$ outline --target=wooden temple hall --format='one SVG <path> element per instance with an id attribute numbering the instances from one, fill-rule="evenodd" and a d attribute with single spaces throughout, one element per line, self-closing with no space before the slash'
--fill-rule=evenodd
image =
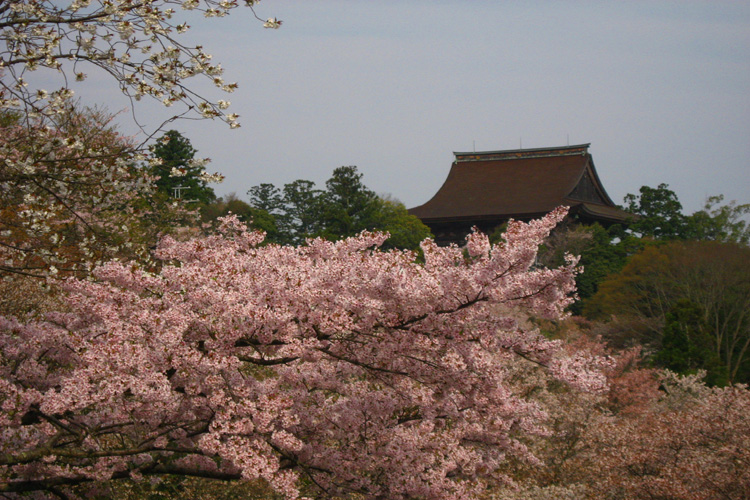
<path id="1" fill-rule="evenodd" d="M 476 152 L 455 152 L 455 159 L 447 178 L 439 191 L 427 202 L 408 211 L 430 227 L 438 244 L 457 243 L 461 246 L 474 225 L 487 234 L 509 219 L 526 220 L 540 217 L 561 205 L 570 207 L 569 216 L 583 223 L 598 222 L 606 227 L 613 224 L 626 222 L 629 214 L 617 208 L 606 192 L 599 179 L 587 144 L 562 147 Z"/>

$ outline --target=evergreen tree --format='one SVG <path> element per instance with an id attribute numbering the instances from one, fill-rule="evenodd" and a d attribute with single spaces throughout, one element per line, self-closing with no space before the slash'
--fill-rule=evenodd
<path id="1" fill-rule="evenodd" d="M 343 166 L 334 170 L 333 174 L 326 184 L 327 190 L 323 196 L 322 219 L 322 235 L 328 239 L 339 239 L 355 235 L 366 229 L 374 229 L 374 217 L 379 207 L 377 195 L 362 183 L 362 174 L 357 172 L 357 166 Z"/>
<path id="2" fill-rule="evenodd" d="M 317 189 L 314 182 L 307 180 L 297 180 L 284 186 L 281 190 L 268 183 L 255 186 L 248 191 L 251 205 L 272 217 L 278 230 L 275 238 L 268 238 L 275 242 L 294 245 L 303 244 L 307 238 L 320 237 L 330 240 L 337 240 L 356 235 L 364 230 L 389 232 L 391 236 L 382 247 L 387 248 L 405 248 L 417 250 L 420 242 L 431 235 L 429 228 L 414 216 L 410 215 L 402 203 L 378 196 L 362 183 L 362 174 L 357 171 L 357 166 L 344 166 L 336 169 L 326 183 L 326 190 Z"/>
<path id="3" fill-rule="evenodd" d="M 668 184 L 661 184 L 656 188 L 641 186 L 639 195 L 629 194 L 624 199 L 628 211 L 638 216 L 630 223 L 630 230 L 643 236 L 659 240 L 689 240 L 734 242 L 746 244 L 750 241 L 750 230 L 746 218 L 750 211 L 750 204 L 738 204 L 734 201 L 724 204 L 724 195 L 712 196 L 707 199 L 703 209 L 688 215 L 682 214 L 682 206 L 676 194 L 668 188 Z"/>
<path id="4" fill-rule="evenodd" d="M 323 205 L 322 195 L 323 191 L 317 189 L 312 181 L 300 179 L 285 185 L 283 189 L 283 214 L 277 217 L 281 230 L 288 235 L 287 242 L 294 245 L 304 244 L 305 239 L 319 235 L 323 223 L 321 213 Z"/>
<path id="5" fill-rule="evenodd" d="M 156 183 L 158 190 L 168 196 L 188 201 L 195 201 L 203 204 L 207 204 L 217 200 L 214 191 L 202 177 L 203 171 L 202 161 L 195 161 L 196 151 L 189 140 L 177 131 L 171 130 L 163 135 L 151 148 L 153 155 L 162 160 L 161 164 L 152 168 L 152 173 L 160 177 Z"/>
<path id="6" fill-rule="evenodd" d="M 630 229 L 643 236 L 666 240 L 685 239 L 687 230 L 687 219 L 682 213 L 682 206 L 675 192 L 669 189 L 667 184 L 662 183 L 656 189 L 648 186 L 642 186 L 639 191 L 639 195 L 629 194 L 625 196 L 626 209 L 637 216 L 630 225 Z"/>

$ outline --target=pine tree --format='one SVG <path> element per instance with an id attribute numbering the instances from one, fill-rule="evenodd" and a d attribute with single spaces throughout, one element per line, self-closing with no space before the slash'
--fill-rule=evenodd
<path id="1" fill-rule="evenodd" d="M 158 190 L 168 196 L 188 201 L 195 201 L 205 204 L 215 201 L 216 196 L 213 190 L 201 176 L 204 171 L 200 162 L 195 160 L 196 149 L 192 145 L 189 139 L 174 130 L 169 130 L 151 148 L 154 156 L 162 160 L 161 165 L 153 166 L 152 173 L 160 177 L 156 182 Z"/>

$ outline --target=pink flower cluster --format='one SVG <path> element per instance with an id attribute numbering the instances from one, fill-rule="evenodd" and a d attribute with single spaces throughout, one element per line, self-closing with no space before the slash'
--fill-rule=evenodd
<path id="1" fill-rule="evenodd" d="M 0 491 L 20 491 L 120 477 L 179 473 L 223 478 L 262 478 L 289 498 L 297 498 L 300 478 L 328 497 L 358 492 L 364 498 L 470 498 L 490 482 L 508 479 L 497 471 L 508 457 L 534 460 L 519 438 L 542 432 L 540 407 L 516 394 L 506 379 L 513 358 L 522 357 L 552 368 L 557 375 L 589 390 L 600 390 L 605 378 L 593 374 L 600 364 L 591 359 L 564 360 L 563 348 L 513 319 L 527 315 L 560 318 L 574 291 L 575 260 L 556 270 L 533 267 L 538 246 L 565 214 L 562 208 L 530 224 L 511 222 L 504 242 L 492 246 L 483 234 L 471 234 L 465 251 L 456 247 L 440 248 L 428 239 L 423 244 L 423 263 L 414 252 L 378 250 L 387 235 L 367 233 L 337 243 L 316 239 L 301 247 L 260 245 L 264 235 L 250 232 L 234 218 L 225 219 L 220 234 L 187 241 L 163 240 L 156 254 L 165 262 L 158 275 L 131 264 L 112 262 L 94 271 L 96 281 L 67 281 L 70 311 L 50 315 L 45 322 L 23 322 L 0 317 Z"/>

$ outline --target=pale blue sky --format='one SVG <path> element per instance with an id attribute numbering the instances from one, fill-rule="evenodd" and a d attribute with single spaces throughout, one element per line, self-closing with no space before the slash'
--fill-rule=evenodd
<path id="1" fill-rule="evenodd" d="M 228 180 L 216 189 L 221 195 L 233 191 L 243 198 L 249 187 L 266 181 L 279 185 L 302 178 L 322 183 L 340 165 L 358 165 L 366 184 L 378 193 L 389 193 L 411 207 L 426 202 L 445 181 L 455 151 L 513 149 L 588 143 L 604 186 L 616 202 L 643 185 L 669 184 L 689 212 L 700 208 L 706 196 L 720 193 L 744 203 L 750 202 L 750 2 L 648 0 L 620 2 L 546 1 L 263 0 L 255 9 L 261 18 L 276 16 L 285 22 L 280 30 L 264 30 L 245 7 L 234 10 L 230 17 L 218 20 L 197 19 L 188 35 L 200 39 L 226 70 L 226 81 L 237 81 L 241 88 L 229 97 L 232 112 L 241 114 L 242 129 L 230 130 L 221 122 L 183 122 L 176 125 Z M 87 94 L 87 99 L 101 99 L 116 109 L 117 99 L 104 92 Z M 227 98 L 209 88 L 205 94 L 216 99 Z M 142 117 L 153 126 L 150 108 Z"/>

